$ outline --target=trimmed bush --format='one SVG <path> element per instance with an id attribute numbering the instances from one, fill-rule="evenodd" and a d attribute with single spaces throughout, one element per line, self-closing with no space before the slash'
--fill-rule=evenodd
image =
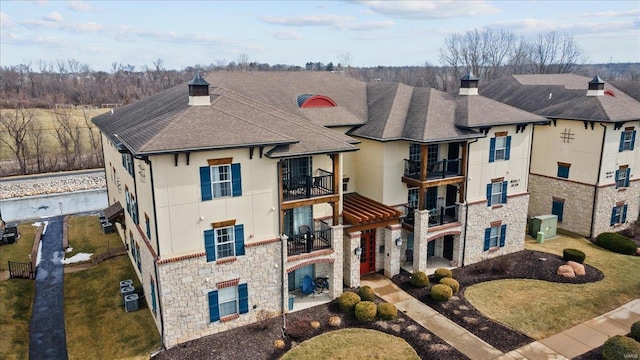
<path id="1" fill-rule="evenodd" d="M 355 316 L 358 321 L 363 322 L 370 322 L 375 320 L 377 312 L 377 308 L 376 304 L 370 301 L 362 301 L 355 305 Z"/>
<path id="2" fill-rule="evenodd" d="M 363 286 L 358 289 L 358 294 L 360 297 L 362 301 L 373 301 L 375 298 L 375 294 L 373 290 L 370 286 Z"/>
<path id="3" fill-rule="evenodd" d="M 573 261 L 582 264 L 584 261 L 586 256 L 585 253 L 579 250 L 570 248 L 568 248 L 563 250 L 563 259 L 566 261 Z"/>
<path id="4" fill-rule="evenodd" d="M 442 284 L 437 284 L 433 286 L 432 287 L 430 293 L 431 297 L 435 300 L 442 301 L 448 301 L 453 295 L 453 290 L 448 285 Z"/>
<path id="5" fill-rule="evenodd" d="M 636 321 L 636 322 L 632 324 L 631 329 L 630 336 L 634 338 L 635 340 L 640 341 L 640 321 Z"/>
<path id="6" fill-rule="evenodd" d="M 633 358 L 638 359 L 640 356 L 640 343 L 629 337 L 617 335 L 608 339 L 604 344 L 602 349 L 603 359 L 608 360 L 630 359 Z"/>
<path id="7" fill-rule="evenodd" d="M 275 349 L 284 349 L 285 347 L 285 342 L 283 340 L 279 339 L 276 339 L 273 344 Z"/>
<path id="8" fill-rule="evenodd" d="M 328 325 L 332 327 L 339 327 L 341 324 L 341 318 L 337 316 L 331 316 L 328 321 Z"/>
<path id="9" fill-rule="evenodd" d="M 415 287 L 422 288 L 423 288 L 429 285 L 429 279 L 427 275 L 423 272 L 418 271 L 418 272 L 413 273 L 410 278 L 410 284 Z"/>
<path id="10" fill-rule="evenodd" d="M 601 247 L 614 252 L 627 255 L 631 255 L 635 254 L 637 250 L 637 246 L 635 242 L 628 238 L 624 236 L 617 233 L 612 233 L 606 232 L 600 234 L 596 239 L 596 244 Z"/>
<path id="11" fill-rule="evenodd" d="M 343 312 L 349 313 L 354 311 L 355 307 L 361 300 L 360 296 L 354 292 L 346 291 L 340 296 L 338 301 L 339 305 Z"/>
<path id="12" fill-rule="evenodd" d="M 397 316 L 397 308 L 395 305 L 388 303 L 384 302 L 386 303 L 381 303 L 377 305 L 377 316 L 382 320 L 391 320 L 396 318 Z"/>
<path id="13" fill-rule="evenodd" d="M 439 268 L 435 270 L 434 275 L 433 275 L 435 280 L 439 280 L 443 278 L 452 278 L 453 276 L 451 270 L 450 270 L 446 268 Z"/>
<path id="14" fill-rule="evenodd" d="M 311 320 L 310 325 L 313 329 L 319 329 L 321 325 L 318 321 L 312 321 Z"/>
<path id="15" fill-rule="evenodd" d="M 449 286 L 452 290 L 453 294 L 457 293 L 459 290 L 460 286 L 458 281 L 452 278 L 444 278 L 440 279 L 440 284 L 443 284 Z"/>

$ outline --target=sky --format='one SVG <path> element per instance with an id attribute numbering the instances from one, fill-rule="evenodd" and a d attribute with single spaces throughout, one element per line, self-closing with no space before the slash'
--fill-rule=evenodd
<path id="1" fill-rule="evenodd" d="M 0 0 L 0 67 L 31 63 L 32 70 L 38 71 L 38 63 L 52 63 L 74 59 L 96 71 L 111 71 L 113 63 L 135 66 L 137 70 L 151 67 L 159 58 L 166 69 L 182 69 L 188 66 L 226 63 L 243 58 L 261 63 L 298 65 L 303 67 L 308 61 L 339 64 L 347 54 L 352 66 L 421 66 L 427 63 L 439 65 L 438 53 L 446 36 L 486 27 L 509 30 L 521 36 L 532 38 L 538 33 L 556 30 L 565 31 L 573 35 L 588 56 L 588 63 L 640 62 L 640 1 L 402 1 L 100 1 L 16 1 Z"/>

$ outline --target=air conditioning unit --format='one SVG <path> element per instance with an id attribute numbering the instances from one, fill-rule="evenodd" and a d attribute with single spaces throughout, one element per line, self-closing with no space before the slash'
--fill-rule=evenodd
<path id="1" fill-rule="evenodd" d="M 137 294 L 134 293 L 129 295 L 125 296 L 124 300 L 125 304 L 125 311 L 128 312 L 137 311 L 139 308 L 138 301 L 139 299 Z"/>
<path id="2" fill-rule="evenodd" d="M 120 281 L 120 289 L 124 288 L 125 287 L 133 286 L 133 281 L 130 279 L 126 279 L 128 280 L 124 280 Z"/>
<path id="3" fill-rule="evenodd" d="M 131 286 L 122 287 L 120 290 L 123 300 L 127 296 L 135 293 L 135 289 L 134 287 L 130 285 Z"/>

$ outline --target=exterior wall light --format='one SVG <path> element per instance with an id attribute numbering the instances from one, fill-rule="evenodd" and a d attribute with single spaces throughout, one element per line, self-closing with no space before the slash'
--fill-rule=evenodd
<path id="1" fill-rule="evenodd" d="M 395 240 L 395 244 L 399 247 L 401 247 L 403 243 L 403 239 L 400 237 Z"/>
<path id="2" fill-rule="evenodd" d="M 358 247 L 355 250 L 355 254 L 358 258 L 359 257 L 362 255 L 362 248 Z"/>

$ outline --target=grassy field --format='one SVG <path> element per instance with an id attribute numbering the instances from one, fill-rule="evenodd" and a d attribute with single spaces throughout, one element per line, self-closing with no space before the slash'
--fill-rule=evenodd
<path id="1" fill-rule="evenodd" d="M 103 234 L 100 222 L 97 216 L 74 216 L 69 219 L 68 237 L 69 239 L 69 245 L 73 250 L 65 254 L 65 258 L 69 258 L 78 253 L 90 253 L 97 255 L 104 253 L 110 248 L 123 247 L 122 242 L 117 233 L 107 234 Z"/>
<path id="2" fill-rule="evenodd" d="M 8 270 L 8 261 L 25 262 L 29 262 L 34 238 L 37 227 L 32 225 L 32 222 L 27 222 L 25 223 L 19 224 L 18 228 L 21 236 L 15 244 L 0 246 L 0 271 Z"/>
<path id="3" fill-rule="evenodd" d="M 505 280 L 486 282 L 466 288 L 465 296 L 479 311 L 513 329 L 518 330 L 535 339 L 541 339 L 560 332 L 587 320 L 607 312 L 640 296 L 640 257 L 617 254 L 598 247 L 586 239 L 568 235 L 563 235 L 538 245 L 533 239 L 528 239 L 525 245 L 526 249 L 548 252 L 562 256 L 562 249 L 573 248 L 583 251 L 586 255 L 585 263 L 601 270 L 604 274 L 604 280 L 595 283 L 583 284 L 564 284 L 533 280 Z"/>

